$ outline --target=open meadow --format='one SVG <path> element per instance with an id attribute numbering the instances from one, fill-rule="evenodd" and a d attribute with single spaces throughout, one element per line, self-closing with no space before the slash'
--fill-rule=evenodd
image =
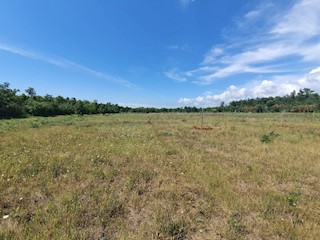
<path id="1" fill-rule="evenodd" d="M 36 117 L 0 121 L 0 239 L 196 239 L 320 239 L 320 115 L 279 113 L 267 114 L 233 114 L 205 113 L 202 120 L 201 114 L 162 113 L 158 114 L 125 114 L 81 116 Z"/>

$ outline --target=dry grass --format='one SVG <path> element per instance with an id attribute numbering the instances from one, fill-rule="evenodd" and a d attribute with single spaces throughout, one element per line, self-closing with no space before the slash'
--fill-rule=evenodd
<path id="1" fill-rule="evenodd" d="M 320 116 L 280 114 L 223 114 L 205 115 L 204 130 L 201 130 L 201 116 L 196 114 L 120 114 L 105 116 L 35 118 L 16 120 L 1 120 L 0 128 L 0 239 L 318 239 L 320 232 L 320 153 L 319 149 L 320 131 Z M 263 143 L 260 137 L 273 131 L 277 135 L 268 142 Z"/>

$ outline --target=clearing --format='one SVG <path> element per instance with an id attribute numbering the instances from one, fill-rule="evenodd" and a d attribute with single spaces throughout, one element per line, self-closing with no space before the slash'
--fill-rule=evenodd
<path id="1" fill-rule="evenodd" d="M 85 116 L 62 116 L 51 118 L 31 118 L 0 121 L 0 239 L 200 239 L 318 239 L 320 232 L 320 116 L 309 114 L 205 114 L 203 125 L 200 114 L 169 114 L 128 114 Z"/>

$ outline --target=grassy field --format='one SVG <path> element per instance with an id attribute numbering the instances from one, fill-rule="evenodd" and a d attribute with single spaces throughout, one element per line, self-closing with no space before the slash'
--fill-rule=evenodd
<path id="1" fill-rule="evenodd" d="M 200 114 L 124 114 L 100 116 L 69 116 L 49 118 L 34 118 L 0 121 L 0 239 L 194 239 L 320 239 L 320 115 L 279 114 L 205 114 L 203 125 Z"/>

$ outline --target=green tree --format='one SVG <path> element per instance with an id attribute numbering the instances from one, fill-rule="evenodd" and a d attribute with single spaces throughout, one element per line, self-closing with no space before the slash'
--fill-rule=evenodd
<path id="1" fill-rule="evenodd" d="M 36 96 L 36 92 L 34 88 L 30 87 L 24 91 L 28 94 L 28 96 L 33 98 L 34 97 Z"/>
<path id="2" fill-rule="evenodd" d="M 9 118 L 24 117 L 25 115 L 24 107 L 21 101 L 21 98 L 20 98 L 15 94 L 19 91 L 15 89 L 10 89 L 10 84 L 6 82 L 2 84 L 0 84 L 0 118 Z"/>

